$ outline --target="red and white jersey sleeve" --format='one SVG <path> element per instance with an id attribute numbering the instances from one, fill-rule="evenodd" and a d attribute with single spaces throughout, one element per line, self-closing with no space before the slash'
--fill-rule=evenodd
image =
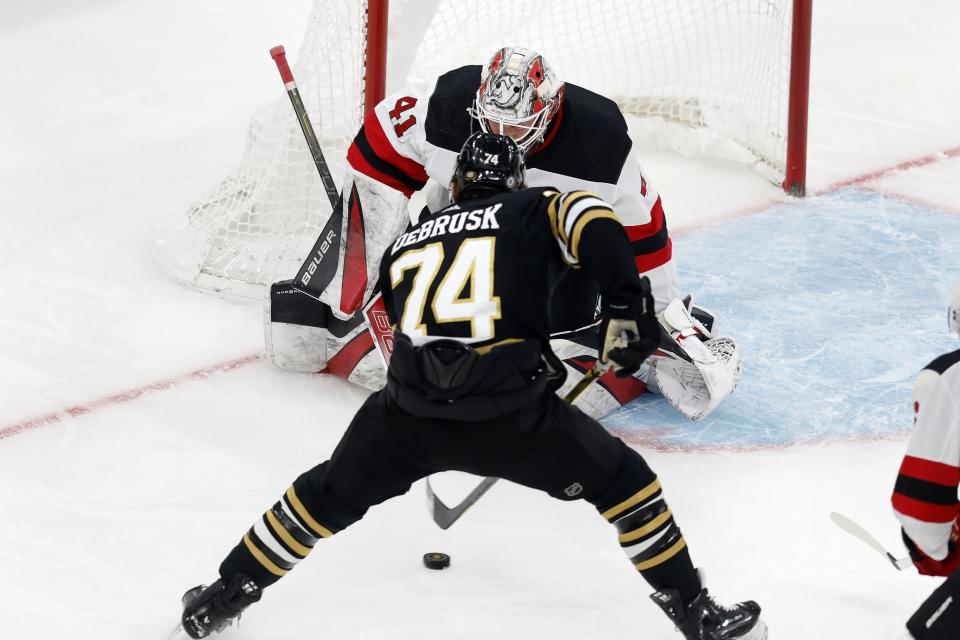
<path id="1" fill-rule="evenodd" d="M 938 560 L 946 558 L 952 526 L 960 511 L 957 489 L 960 484 L 960 363 L 960 350 L 938 358 L 919 374 L 913 390 L 913 405 L 915 413 L 915 427 L 899 472 L 892 499 L 893 508 L 907 535 L 927 555 Z"/>
<path id="2" fill-rule="evenodd" d="M 342 220 L 340 235 L 338 269 L 319 297 L 342 319 L 350 318 L 369 298 L 377 282 L 378 260 L 387 246 L 409 225 L 408 199 L 413 192 L 422 188 L 427 180 L 423 165 L 425 161 L 423 124 L 428 99 L 421 91 L 422 87 L 413 84 L 401 93 L 388 97 L 368 113 L 347 154 L 348 166 L 342 189 Z"/>
<path id="3" fill-rule="evenodd" d="M 672 300 L 680 297 L 680 289 L 672 254 L 672 241 L 668 232 L 662 202 L 659 194 L 644 174 L 638 158 L 635 144 L 628 156 L 610 203 L 625 228 L 633 250 L 638 273 L 649 277 L 657 311 L 662 311 Z"/>
<path id="4" fill-rule="evenodd" d="M 429 161 L 432 149 L 427 145 L 424 125 L 426 121 L 429 101 L 434 82 L 412 82 L 397 93 L 389 95 L 365 116 L 364 123 L 348 150 L 347 159 L 352 169 L 403 193 L 408 198 L 423 187 L 428 178 L 425 167 Z"/>

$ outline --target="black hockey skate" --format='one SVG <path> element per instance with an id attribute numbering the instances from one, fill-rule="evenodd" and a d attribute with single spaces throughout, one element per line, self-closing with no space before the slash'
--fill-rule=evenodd
<path id="1" fill-rule="evenodd" d="M 738 603 L 728 608 L 717 604 L 704 587 L 695 599 L 685 606 L 682 604 L 678 591 L 671 589 L 657 592 L 651 595 L 651 599 L 660 606 L 687 640 L 765 640 L 767 636 L 767 628 L 759 616 L 761 609 L 755 601 L 747 601 Z"/>
<path id="2" fill-rule="evenodd" d="M 252 579 L 243 574 L 236 574 L 229 584 L 225 585 L 221 579 L 208 586 L 201 585 L 188 590 L 182 597 L 183 612 L 181 620 L 182 628 L 191 638 L 198 640 L 219 632 L 232 624 L 249 605 L 259 601 L 262 591 Z"/>

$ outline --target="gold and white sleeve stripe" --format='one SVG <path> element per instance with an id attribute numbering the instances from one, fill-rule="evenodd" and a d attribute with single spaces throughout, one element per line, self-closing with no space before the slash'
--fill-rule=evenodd
<path id="1" fill-rule="evenodd" d="M 566 193 L 553 195 L 548 206 L 551 228 L 561 250 L 564 260 L 572 266 L 579 266 L 579 244 L 583 230 L 590 221 L 601 218 L 608 218 L 620 223 L 611 206 L 591 192 L 583 191 L 574 191 Z"/>

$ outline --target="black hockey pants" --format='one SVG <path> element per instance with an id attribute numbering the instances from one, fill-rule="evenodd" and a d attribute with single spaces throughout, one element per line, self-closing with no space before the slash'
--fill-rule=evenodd
<path id="1" fill-rule="evenodd" d="M 308 554 L 314 544 L 360 520 L 370 507 L 407 492 L 414 481 L 441 470 L 459 470 L 482 476 L 494 476 L 543 491 L 560 500 L 586 499 L 621 531 L 621 546 L 654 588 L 678 588 L 687 597 L 697 594 L 700 586 L 689 555 L 660 494 L 659 482 L 642 457 L 595 421 L 547 391 L 517 411 L 489 420 L 469 422 L 417 417 L 400 410 L 385 390 L 371 395 L 354 418 L 329 460 L 300 475 L 283 497 L 252 528 L 221 565 L 220 574 L 226 581 L 239 572 L 253 577 L 262 588 L 271 585 Z"/>

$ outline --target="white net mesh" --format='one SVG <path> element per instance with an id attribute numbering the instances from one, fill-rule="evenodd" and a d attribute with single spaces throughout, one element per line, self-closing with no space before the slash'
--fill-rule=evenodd
<path id="1" fill-rule="evenodd" d="M 243 158 L 235 171 L 227 176 L 212 194 L 192 204 L 185 217 L 165 226 L 156 246 L 161 265 L 176 278 L 192 286 L 245 297 L 262 298 L 264 286 L 296 273 L 332 209 L 286 93 L 251 119 Z M 365 3 L 354 0 L 316 0 L 293 71 L 302 97 L 336 183 L 342 184 L 344 153 L 356 132 L 361 115 L 365 37 Z M 278 93 L 283 91 L 278 75 Z"/>
<path id="2" fill-rule="evenodd" d="M 624 111 L 639 116 L 654 116 L 689 127 L 706 128 L 714 135 L 737 142 L 777 173 L 783 173 L 785 155 L 792 4 L 791 0 L 607 0 L 584 3 L 577 0 L 553 0 L 548 3 L 512 1 L 480 3 L 459 0 L 442 1 L 419 48 L 413 68 L 415 75 L 432 75 L 456 66 L 486 61 L 499 46 L 512 44 L 537 50 L 548 59 L 561 78 L 615 99 Z"/>
<path id="3" fill-rule="evenodd" d="M 390 17 L 390 78 L 426 77 L 465 64 L 484 63 L 499 46 L 519 45 L 543 52 L 561 78 L 616 99 L 625 112 L 651 117 L 668 127 L 698 130 L 707 144 L 714 139 L 735 143 L 747 159 L 772 179 L 781 180 L 785 161 L 792 0 L 552 0 L 548 3 L 531 0 L 393 0 Z M 197 287 L 260 298 L 264 284 L 295 275 L 330 211 L 329 203 L 286 96 L 253 118 L 241 164 L 212 195 L 192 205 L 185 218 L 167 228 L 157 247 L 163 265 L 179 279 Z M 344 152 L 359 125 L 362 100 L 366 3 L 358 0 L 316 0 L 293 73 L 335 179 L 341 183 Z"/>

